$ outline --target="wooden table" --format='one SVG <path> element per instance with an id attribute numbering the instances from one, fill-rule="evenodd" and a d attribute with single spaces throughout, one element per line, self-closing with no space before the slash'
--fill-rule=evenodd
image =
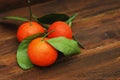
<path id="1" fill-rule="evenodd" d="M 67 58 L 63 57 L 56 62 L 53 66 L 45 68 L 36 67 L 29 70 L 22 70 L 22 69 L 18 67 L 16 60 L 16 51 L 19 44 L 16 38 L 16 33 L 18 26 L 23 22 L 17 21 L 11 21 L 9 20 L 0 22 L 0 80 L 120 80 L 120 0 L 52 0 L 32 5 L 32 10 L 37 16 L 41 16 L 50 13 L 64 13 L 70 15 L 75 14 L 73 13 L 78 13 L 78 17 L 74 20 L 72 29 L 78 40 L 80 42 L 85 46 L 85 47 L 86 48 L 81 50 L 81 54 L 70 57 Z M 0 17 L 11 15 L 26 17 L 28 17 L 28 9 L 27 7 L 23 7 L 18 9 L 10 10 L 6 12 L 0 13 Z M 18 5 L 13 5 L 16 6 Z"/>

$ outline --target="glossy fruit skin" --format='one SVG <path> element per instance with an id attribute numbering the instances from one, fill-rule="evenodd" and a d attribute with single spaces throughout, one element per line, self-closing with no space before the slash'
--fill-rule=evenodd
<path id="1" fill-rule="evenodd" d="M 33 40 L 32 41 L 29 45 L 28 48 L 28 55 L 32 63 L 38 66 L 44 67 L 52 65 L 54 62 L 55 64 L 55 62 L 57 59 L 58 55 L 58 51 L 45 41 L 46 40 L 48 39 L 46 37 L 43 41 L 43 38 L 37 38 Z"/>
<path id="2" fill-rule="evenodd" d="M 17 33 L 17 37 L 20 42 L 25 38 L 34 34 L 41 33 L 45 32 L 45 30 L 39 23 L 35 22 L 26 22 L 22 24 L 21 24 L 19 28 L 18 29 Z"/>
<path id="3" fill-rule="evenodd" d="M 48 32 L 51 32 L 48 36 L 48 38 L 53 38 L 63 36 L 67 38 L 72 39 L 72 32 L 71 27 L 66 23 L 61 21 L 57 21 L 52 24 L 51 25 L 48 29 Z M 52 31 L 53 31 L 54 32 L 52 32 Z"/>

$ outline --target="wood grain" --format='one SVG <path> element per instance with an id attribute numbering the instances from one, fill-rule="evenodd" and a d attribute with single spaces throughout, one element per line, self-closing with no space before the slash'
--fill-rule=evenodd
<path id="1" fill-rule="evenodd" d="M 27 0 L 10 0 L 8 1 L 4 0 L 0 0 L 0 5 L 1 3 L 0 8 L 0 12 L 4 12 L 12 9 L 17 9 L 18 8 L 27 6 Z M 44 3 L 52 0 L 31 0 L 31 5 L 36 4 L 37 4 L 40 3 L 38 4 Z"/>
<path id="2" fill-rule="evenodd" d="M 50 13 L 64 13 L 70 15 L 75 14 L 73 13 L 78 13 L 78 17 L 74 20 L 72 29 L 75 36 L 77 37 L 78 41 L 82 43 L 85 47 L 85 49 L 81 49 L 81 54 L 69 57 L 60 57 L 55 64 L 49 67 L 44 68 L 40 67 L 36 67 L 29 70 L 23 70 L 17 65 L 16 58 L 16 51 L 19 44 L 16 38 L 16 33 L 17 29 L 22 22 L 18 21 L 12 21 L 8 20 L 4 21 L 0 21 L 0 74 L 0 80 L 120 80 L 120 0 L 68 0 L 50 0 L 52 1 L 32 5 L 32 10 L 37 16 L 41 16 Z M 27 6 L 22 8 L 16 9 L 5 12 L 0 14 L 0 17 L 11 15 L 21 16 L 24 17 L 28 17 L 28 10 Z"/>

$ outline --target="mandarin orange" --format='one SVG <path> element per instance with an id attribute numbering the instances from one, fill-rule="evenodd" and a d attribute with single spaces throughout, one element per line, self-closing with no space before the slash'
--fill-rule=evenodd
<path id="1" fill-rule="evenodd" d="M 50 25 L 49 29 L 48 27 L 48 32 L 51 32 L 49 35 L 48 34 L 48 38 L 51 38 L 63 36 L 67 38 L 72 39 L 72 31 L 70 26 L 66 23 L 62 21 L 57 21 Z M 50 31 L 54 31 L 52 32 Z"/>
<path id="2" fill-rule="evenodd" d="M 56 60 L 58 56 L 58 51 L 45 41 L 49 39 L 45 38 L 44 39 L 42 38 L 37 38 L 33 40 L 32 40 L 29 45 L 28 48 L 28 55 L 32 63 L 38 66 L 39 66 L 43 67 L 53 65 L 51 64 L 55 63 Z"/>
<path id="3" fill-rule="evenodd" d="M 17 33 L 17 37 L 20 42 L 27 37 L 33 35 L 34 34 L 41 33 L 45 32 L 45 30 L 39 23 L 35 22 L 26 22 L 21 25 L 20 26 L 18 29 Z"/>

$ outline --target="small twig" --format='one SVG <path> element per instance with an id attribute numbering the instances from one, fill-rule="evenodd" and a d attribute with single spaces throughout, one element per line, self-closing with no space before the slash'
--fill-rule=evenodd
<path id="1" fill-rule="evenodd" d="M 31 0 L 28 0 L 28 4 L 29 12 L 30 16 L 29 14 L 30 20 L 30 25 L 32 25 L 31 20 L 32 22 L 32 13 L 31 4 Z"/>

